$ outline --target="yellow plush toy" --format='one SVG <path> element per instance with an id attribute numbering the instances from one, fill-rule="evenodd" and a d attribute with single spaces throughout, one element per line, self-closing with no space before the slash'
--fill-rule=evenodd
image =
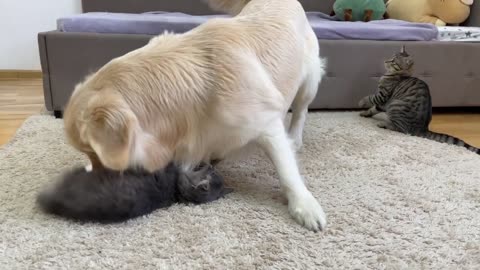
<path id="1" fill-rule="evenodd" d="M 444 26 L 448 24 L 459 24 L 465 21 L 470 14 L 470 7 L 473 3 L 474 0 L 389 0 L 387 3 L 387 12 L 391 19 L 396 19 L 414 22 L 431 23 L 440 26 Z"/>

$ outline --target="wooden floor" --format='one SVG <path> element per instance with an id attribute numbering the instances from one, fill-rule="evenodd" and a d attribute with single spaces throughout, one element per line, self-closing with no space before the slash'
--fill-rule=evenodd
<path id="1" fill-rule="evenodd" d="M 41 111 L 44 106 L 44 102 L 41 79 L 13 79 L 15 80 L 2 79 L 0 82 L 0 145 L 6 144 L 15 133 L 18 128 L 19 128 L 26 118 Z"/>
<path id="2" fill-rule="evenodd" d="M 4 79 L 0 81 L 0 145 L 5 144 L 15 133 L 18 128 L 19 128 L 26 118 L 41 111 L 44 106 L 44 102 L 42 88 L 42 81 L 39 79 L 26 79 L 6 80 Z M 480 113 L 443 113 L 439 114 L 435 114 L 432 122 L 430 128 L 434 131 L 445 133 L 458 137 L 475 146 L 480 148 Z"/>

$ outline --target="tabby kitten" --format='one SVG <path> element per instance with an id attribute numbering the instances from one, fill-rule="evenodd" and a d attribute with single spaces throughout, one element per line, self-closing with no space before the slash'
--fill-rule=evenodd
<path id="1" fill-rule="evenodd" d="M 37 202 L 42 210 L 48 213 L 78 221 L 89 222 L 110 223 L 119 222 L 147 214 L 159 208 L 167 207 L 178 202 L 199 204 L 214 201 L 233 190 L 225 187 L 222 176 L 217 173 L 212 166 L 203 164 L 196 170 L 183 172 L 177 165 L 170 164 L 164 170 L 160 170 L 154 173 L 149 173 L 139 169 L 132 169 L 122 172 L 113 171 L 108 169 L 97 169 L 89 172 L 83 167 L 67 172 L 53 185 L 42 191 L 37 198 Z"/>
<path id="2" fill-rule="evenodd" d="M 395 54 L 392 58 L 385 61 L 386 74 L 380 78 L 378 89 L 375 94 L 367 96 L 360 100 L 359 105 L 362 108 L 369 108 L 359 114 L 364 117 L 371 117 L 381 112 L 385 112 L 387 117 L 377 126 L 387 129 L 425 138 L 444 143 L 452 144 L 464 147 L 480 155 L 480 149 L 474 147 L 457 138 L 449 135 L 433 132 L 428 129 L 430 123 L 432 118 L 432 104 L 431 97 L 428 85 L 422 80 L 412 76 L 412 72 L 414 63 L 413 59 L 405 50 L 405 46 L 403 46 L 401 52 Z"/>

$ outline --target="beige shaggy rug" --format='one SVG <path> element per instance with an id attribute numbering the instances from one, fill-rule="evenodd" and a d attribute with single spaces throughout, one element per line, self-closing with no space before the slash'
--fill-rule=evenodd
<path id="1" fill-rule="evenodd" d="M 310 113 L 305 135 L 305 147 L 299 158 L 306 183 L 324 207 L 329 222 L 327 230 L 322 233 L 309 232 L 293 221 L 279 196 L 277 176 L 271 164 L 261 154 L 254 154 L 247 159 L 223 164 L 220 169 L 235 192 L 216 202 L 199 206 L 176 205 L 170 208 L 159 210 L 148 216 L 117 225 L 78 224 L 42 214 L 34 204 L 36 193 L 63 170 L 87 161 L 66 144 L 62 132 L 62 121 L 44 115 L 29 118 L 12 141 L 0 150 L 0 268 L 5 269 L 328 269 L 480 269 L 480 157 L 461 148 L 407 136 L 377 128 L 373 120 L 359 118 L 357 113 Z"/>

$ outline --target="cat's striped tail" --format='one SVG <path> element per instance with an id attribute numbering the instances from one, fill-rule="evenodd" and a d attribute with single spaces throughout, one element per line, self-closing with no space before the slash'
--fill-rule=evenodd
<path id="1" fill-rule="evenodd" d="M 464 141 L 460 139 L 446 134 L 434 132 L 432 131 L 428 131 L 420 134 L 417 134 L 417 136 L 425 138 L 439 142 L 444 143 L 455 145 L 467 148 L 468 150 L 480 155 L 480 149 L 470 145 Z"/>

